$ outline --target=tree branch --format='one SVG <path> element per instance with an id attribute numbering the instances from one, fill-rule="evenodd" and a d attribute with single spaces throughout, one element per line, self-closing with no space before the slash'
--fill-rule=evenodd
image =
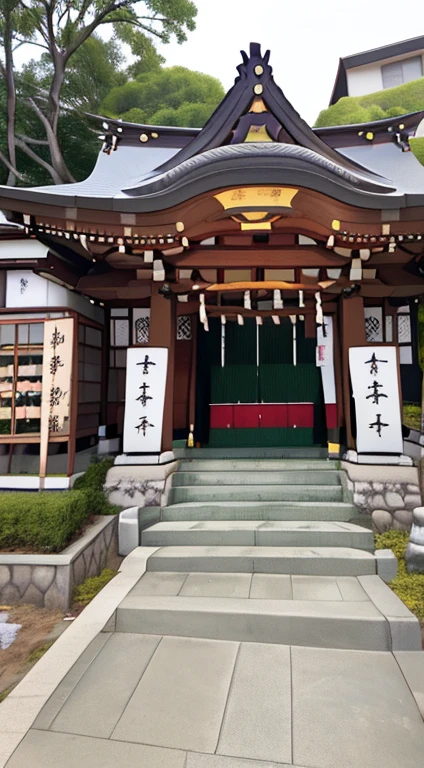
<path id="1" fill-rule="evenodd" d="M 24 176 L 12 165 L 4 154 L 0 150 L 0 160 L 11 173 L 17 177 L 20 181 L 24 181 Z"/>
<path id="2" fill-rule="evenodd" d="M 18 138 L 27 143 L 37 145 L 49 146 L 49 144 L 48 140 L 34 139 L 25 135 L 21 134 L 16 134 L 17 138 Z"/>
<path id="3" fill-rule="evenodd" d="M 53 180 L 55 184 L 61 184 L 62 180 L 60 176 L 51 165 L 40 157 L 28 147 L 26 143 L 20 138 L 16 138 L 15 142 L 17 146 L 39 165 L 48 171 Z"/>

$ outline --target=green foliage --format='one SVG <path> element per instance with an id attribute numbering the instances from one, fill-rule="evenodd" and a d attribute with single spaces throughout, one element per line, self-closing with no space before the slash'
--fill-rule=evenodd
<path id="1" fill-rule="evenodd" d="M 91 512 L 88 506 L 89 499 L 83 491 L 69 491 L 67 492 L 43 492 L 39 493 L 11 492 L 0 494 L 0 549 L 9 548 L 24 548 L 29 546 L 41 552 L 56 552 L 61 551 Z"/>
<path id="2" fill-rule="evenodd" d="M 224 97 L 225 93 L 222 85 L 216 78 L 181 67 L 176 66 L 157 70 L 153 73 L 137 75 L 137 79 L 113 88 L 103 102 L 101 109 L 103 113 L 112 117 L 121 117 L 127 121 L 163 125 L 171 125 L 201 127 Z"/>
<path id="3" fill-rule="evenodd" d="M 52 640 L 37 648 L 30 653 L 26 661 L 31 664 L 35 664 L 49 649 L 55 641 Z"/>
<path id="4" fill-rule="evenodd" d="M 74 489 L 77 490 L 88 489 L 98 491 L 102 491 L 106 480 L 107 473 L 114 464 L 114 457 L 106 457 L 99 461 L 93 461 L 84 474 L 77 478 L 74 484 Z"/>
<path id="5" fill-rule="evenodd" d="M 416 573 L 408 574 L 406 567 L 405 555 L 409 537 L 409 532 L 391 530 L 385 533 L 376 535 L 376 549 L 383 549 L 390 548 L 398 559 L 398 575 L 389 585 L 396 594 L 405 604 L 420 620 L 424 620 L 424 574 Z"/>
<path id="6" fill-rule="evenodd" d="M 73 598 L 74 602 L 84 605 L 87 605 L 106 585 L 112 578 L 116 575 L 117 571 L 109 569 L 105 569 L 97 576 L 86 579 L 82 584 L 75 587 L 73 594 Z"/>
<path id="7" fill-rule="evenodd" d="M 424 165 L 424 136 L 419 138 L 410 138 L 410 144 L 411 150 L 417 158 L 422 165 Z"/>
<path id="8" fill-rule="evenodd" d="M 314 127 L 321 127 L 371 122 L 371 121 L 404 114 L 424 109 L 424 77 L 397 87 L 358 97 L 343 97 L 335 104 L 320 112 Z"/>
<path id="9" fill-rule="evenodd" d="M 420 430 L 421 428 L 421 407 L 417 405 L 413 404 L 409 404 L 403 403 L 403 421 L 405 425 L 413 429 Z"/>

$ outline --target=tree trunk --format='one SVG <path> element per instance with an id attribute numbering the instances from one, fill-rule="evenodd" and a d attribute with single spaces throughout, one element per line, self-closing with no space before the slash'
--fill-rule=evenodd
<path id="1" fill-rule="evenodd" d="M 71 183 L 75 181 L 66 164 L 60 148 L 57 134 L 60 109 L 60 93 L 64 81 L 65 71 L 65 60 L 62 54 L 56 51 L 53 57 L 54 73 L 49 93 L 48 102 L 49 109 L 48 120 L 51 130 L 47 132 L 51 161 L 53 167 L 62 180 L 62 183 Z"/>
<path id="2" fill-rule="evenodd" d="M 12 35 L 10 14 L 5 18 L 4 37 L 5 65 L 5 78 L 7 101 L 7 136 L 8 158 L 12 167 L 16 169 L 15 131 L 16 99 L 16 95 L 13 64 Z M 15 186 L 17 178 L 13 171 L 9 169 L 7 180 L 7 185 Z"/>

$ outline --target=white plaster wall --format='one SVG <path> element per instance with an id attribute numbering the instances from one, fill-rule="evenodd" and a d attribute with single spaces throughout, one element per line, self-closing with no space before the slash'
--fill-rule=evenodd
<path id="1" fill-rule="evenodd" d="M 381 70 L 382 65 L 415 57 L 421 52 L 413 52 L 408 56 L 404 56 L 393 57 L 369 64 L 347 70 L 348 96 L 359 96 L 374 93 L 383 89 L 383 84 Z M 423 61 L 423 72 L 424 70 L 424 50 L 421 54 Z"/>
<path id="2" fill-rule="evenodd" d="M 29 270 L 9 270 L 6 276 L 6 308 L 27 309 L 33 307 L 68 307 L 102 324 L 104 320 L 104 312 L 102 308 L 92 305 L 88 299 L 68 289 Z M 26 281 L 22 285 L 21 280 Z"/>
<path id="3" fill-rule="evenodd" d="M 48 248 L 38 241 L 36 240 L 2 240 L 0 243 L 0 260 L 5 260 L 12 259 L 17 261 L 21 259 L 40 259 L 47 258 Z"/>

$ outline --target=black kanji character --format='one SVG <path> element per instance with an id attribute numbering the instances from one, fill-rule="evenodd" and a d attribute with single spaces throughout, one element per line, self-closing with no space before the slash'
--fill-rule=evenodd
<path id="1" fill-rule="evenodd" d="M 59 426 L 59 416 L 57 415 L 53 415 L 49 416 L 49 431 L 56 433 L 60 431 Z"/>
<path id="2" fill-rule="evenodd" d="M 55 327 L 55 329 L 51 337 L 50 345 L 54 349 L 65 341 L 65 336 L 58 331 L 57 327 Z"/>
<path id="3" fill-rule="evenodd" d="M 140 424 L 135 427 L 140 434 L 140 429 L 143 433 L 143 436 L 147 435 L 146 434 L 147 428 L 155 426 L 147 421 L 149 420 L 144 416 L 140 419 Z"/>
<path id="4" fill-rule="evenodd" d="M 370 371 L 371 375 L 377 375 L 378 373 L 378 367 L 377 363 L 386 363 L 389 361 L 385 360 L 380 360 L 376 358 L 376 354 L 374 353 L 373 353 L 370 359 L 371 360 L 365 361 L 365 364 L 370 364 L 371 366 Z"/>
<path id="5" fill-rule="evenodd" d="M 145 375 L 149 374 L 149 366 L 154 365 L 154 366 L 157 364 L 152 361 L 151 362 L 148 355 L 146 355 L 144 361 L 142 362 L 137 363 L 137 365 L 142 365 L 143 367 L 143 372 L 142 370 L 143 375 Z"/>
<path id="6" fill-rule="evenodd" d="M 59 405 L 60 404 L 60 400 L 63 398 L 64 394 L 61 388 L 52 386 L 50 390 L 50 406 L 51 408 Z"/>
<path id="7" fill-rule="evenodd" d="M 382 428 L 390 425 L 381 421 L 381 414 L 376 414 L 376 421 L 372 423 L 369 424 L 369 428 L 374 429 L 375 427 L 377 434 L 381 437 L 382 435 Z"/>
<path id="8" fill-rule="evenodd" d="M 389 397 L 385 394 L 381 393 L 378 392 L 378 389 L 383 387 L 385 385 L 378 384 L 376 380 L 375 380 L 371 386 L 368 386 L 368 389 L 372 390 L 372 393 L 370 395 L 366 396 L 366 400 L 367 399 L 373 398 L 373 403 L 377 404 L 377 406 L 379 402 L 379 398 L 385 398 Z"/>
<path id="9" fill-rule="evenodd" d="M 64 367 L 64 364 L 59 355 L 55 355 L 51 358 L 50 363 L 50 374 L 55 375 L 59 367 Z"/>
<path id="10" fill-rule="evenodd" d="M 136 400 L 141 402 L 142 406 L 145 407 L 146 405 L 148 400 L 152 400 L 153 398 L 152 397 L 147 395 L 146 390 L 150 388 L 146 383 L 142 383 L 144 384 L 139 388 L 142 392 L 141 394 Z"/>

